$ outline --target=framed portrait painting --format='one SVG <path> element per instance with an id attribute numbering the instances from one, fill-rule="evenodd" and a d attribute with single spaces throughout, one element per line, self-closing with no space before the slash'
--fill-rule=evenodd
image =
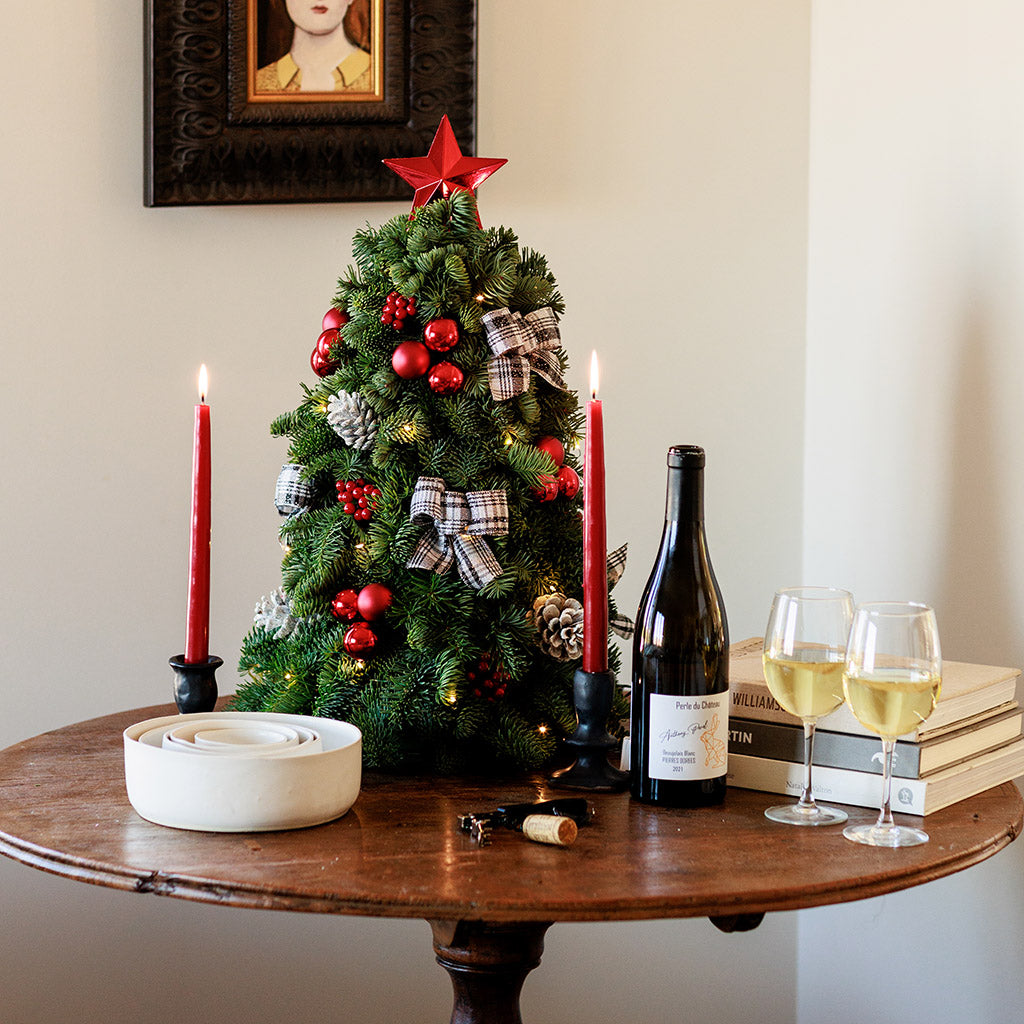
<path id="1" fill-rule="evenodd" d="M 381 164 L 384 158 L 420 155 L 427 149 L 442 116 L 446 113 L 464 153 L 472 153 L 475 141 L 476 0 L 146 0 L 145 199 L 146 206 L 378 200 L 407 198 L 409 187 Z"/>

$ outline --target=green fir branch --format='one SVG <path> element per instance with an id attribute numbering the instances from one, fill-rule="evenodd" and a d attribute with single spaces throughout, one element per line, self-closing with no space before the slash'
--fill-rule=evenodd
<path id="1" fill-rule="evenodd" d="M 330 353 L 338 367 L 313 386 L 302 384 L 297 408 L 274 419 L 272 433 L 290 438 L 289 457 L 317 487 L 313 507 L 286 520 L 280 534 L 289 547 L 282 561 L 282 584 L 300 626 L 284 641 L 255 626 L 243 641 L 238 702 L 253 710 L 283 709 L 347 719 L 364 731 L 364 763 L 381 768 L 420 766 L 454 772 L 490 762 L 536 767 L 549 757 L 558 738 L 572 728 L 572 665 L 557 663 L 539 649 L 531 614 L 534 597 L 553 588 L 577 597 L 582 587 L 580 498 L 539 502 L 533 493 L 538 477 L 555 471 L 554 463 L 536 448 L 538 437 L 555 436 L 570 450 L 583 432 L 578 396 L 534 379 L 527 394 L 498 404 L 490 394 L 486 368 L 491 355 L 481 324 L 485 310 L 507 306 L 522 313 L 549 304 L 561 313 L 562 302 L 544 256 L 523 247 L 509 228 L 479 229 L 473 194 L 465 191 L 355 233 L 351 265 L 339 280 L 334 304 L 349 317 Z M 438 476 L 456 491 L 505 489 L 509 508 L 509 535 L 486 539 L 504 569 L 498 579 L 476 591 L 452 570 L 445 574 L 406 568 L 412 551 L 427 527 L 409 521 L 409 497 L 420 476 Z M 433 360 L 453 362 L 464 374 L 463 388 L 453 396 L 434 395 L 425 378 L 404 381 L 390 366 L 395 345 L 418 336 L 426 321 L 442 317 L 457 320 L 460 337 L 455 349 Z M 357 660 L 343 649 L 347 625 L 330 615 L 330 602 L 341 587 L 358 589 L 370 581 L 387 585 L 394 598 L 385 617 L 372 623 L 379 640 L 373 656 Z M 327 406 L 338 391 L 358 392 L 376 414 L 376 442 L 360 452 L 346 446 L 325 421 Z M 383 492 L 367 524 L 345 515 L 330 486 L 334 481 L 361 478 L 374 482 Z M 500 700 L 474 696 L 465 674 L 485 653 L 505 666 L 512 679 Z M 399 332 L 381 322 L 381 310 L 391 290 L 417 300 L 417 318 Z M 565 464 L 579 467 L 571 450 Z"/>

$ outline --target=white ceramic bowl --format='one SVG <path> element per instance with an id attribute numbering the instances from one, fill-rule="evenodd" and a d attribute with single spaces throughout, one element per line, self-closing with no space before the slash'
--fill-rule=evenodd
<path id="1" fill-rule="evenodd" d="M 262 752 L 270 748 L 276 749 L 280 748 L 289 749 L 299 744 L 298 733 L 287 727 L 265 728 L 246 725 L 238 728 L 220 728 L 194 731 L 191 743 L 198 748 L 221 750 L 236 750 L 240 747 L 252 748 L 254 752 Z"/>
<path id="2" fill-rule="evenodd" d="M 312 729 L 263 721 L 253 722 L 248 718 L 219 720 L 189 714 L 187 723 L 158 726 L 148 730 L 137 737 L 140 743 L 196 753 L 237 756 L 244 753 L 260 756 L 290 756 L 320 752 L 323 748 L 319 734 Z"/>
<path id="3" fill-rule="evenodd" d="M 267 713 L 221 712 L 203 717 L 203 725 L 220 724 L 227 728 L 289 726 L 300 736 L 316 736 L 320 743 L 300 743 L 285 748 L 277 743 L 265 744 L 265 757 L 251 746 L 239 746 L 237 754 L 222 749 L 213 756 L 199 746 L 189 750 L 176 742 L 163 746 L 163 736 L 197 722 L 198 716 L 176 715 L 139 722 L 124 731 L 125 775 L 129 801 L 142 817 L 159 825 L 210 832 L 254 832 L 308 827 L 332 820 L 346 813 L 358 797 L 361 780 L 361 732 L 354 725 L 329 719 Z"/>

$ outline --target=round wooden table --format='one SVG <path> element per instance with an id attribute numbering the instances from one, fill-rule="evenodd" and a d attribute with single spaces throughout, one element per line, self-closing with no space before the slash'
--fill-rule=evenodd
<path id="1" fill-rule="evenodd" d="M 124 787 L 122 730 L 130 724 L 175 711 L 165 705 L 120 713 L 49 732 L 0 751 L 0 852 L 34 867 L 98 885 L 229 906 L 338 914 L 425 918 L 432 924 L 436 957 L 453 978 L 455 1024 L 520 1022 L 519 995 L 524 979 L 540 961 L 545 931 L 554 922 L 707 916 L 726 931 L 753 927 L 765 913 L 869 898 L 933 880 L 986 860 L 1020 833 L 1024 803 L 1012 782 L 927 817 L 928 845 L 902 850 L 877 850 L 845 841 L 839 828 L 805 829 L 773 825 L 762 816 L 773 795 L 732 789 L 721 807 L 692 811 L 645 807 L 623 794 L 588 794 L 596 815 L 570 848 L 541 845 L 512 832 L 494 831 L 492 845 L 481 847 L 458 828 L 457 816 L 500 804 L 561 797 L 540 779 L 478 780 L 367 775 L 353 810 L 333 823 L 305 830 L 252 834 L 207 834 L 160 827 L 141 819 L 129 805 Z M 873 820 L 877 812 L 850 808 L 850 821 Z"/>

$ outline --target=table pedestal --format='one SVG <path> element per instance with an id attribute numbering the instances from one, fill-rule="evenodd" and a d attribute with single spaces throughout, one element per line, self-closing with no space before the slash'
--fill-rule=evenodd
<path id="1" fill-rule="evenodd" d="M 541 961 L 544 935 L 552 922 L 515 922 L 499 923 L 474 920 L 431 920 L 437 961 L 450 975 L 455 993 L 451 1024 L 522 1024 L 519 1006 L 519 996 L 526 977 Z"/>

